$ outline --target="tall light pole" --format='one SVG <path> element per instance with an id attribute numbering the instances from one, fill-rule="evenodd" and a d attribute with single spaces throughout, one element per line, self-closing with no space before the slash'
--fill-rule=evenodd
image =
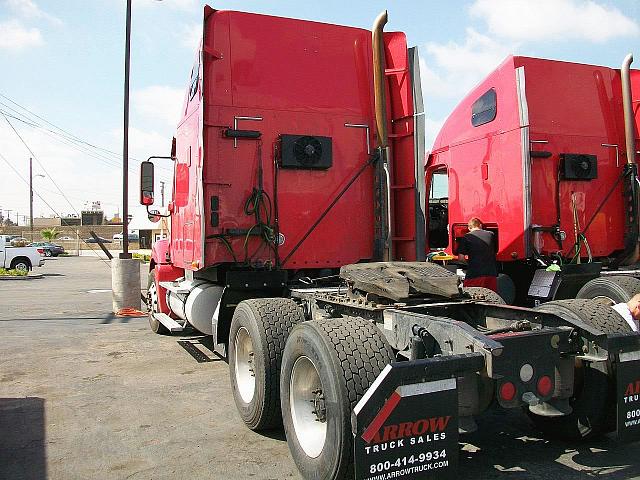
<path id="1" fill-rule="evenodd" d="M 128 151 L 129 117 L 129 90 L 130 68 L 131 12 L 131 0 L 127 0 L 126 13 L 125 61 L 124 84 L 124 116 L 123 147 L 123 213 L 122 217 L 123 221 L 123 252 L 118 256 L 123 259 L 133 258 L 128 250 L 129 243 L 128 232 Z"/>

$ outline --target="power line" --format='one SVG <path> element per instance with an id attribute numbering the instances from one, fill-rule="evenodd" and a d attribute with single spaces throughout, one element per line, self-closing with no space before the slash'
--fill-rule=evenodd
<path id="1" fill-rule="evenodd" d="M 121 157 L 109 150 L 91 144 L 73 135 L 66 135 L 56 131 L 47 128 L 33 121 L 29 118 L 15 109 L 1 102 L 0 105 L 14 112 L 17 115 L 13 115 L 7 111 L 0 109 L 0 112 L 7 117 L 14 119 L 32 128 L 41 130 L 50 137 L 67 145 L 85 154 L 97 159 L 110 166 L 117 167 L 121 167 Z M 171 172 L 170 168 L 158 165 L 159 169 Z M 89 151 L 87 147 L 93 148 L 96 152 Z M 141 161 L 132 157 L 132 159 L 140 163 Z M 101 152 L 103 151 L 108 152 L 111 156 Z M 130 168 L 129 170 L 136 173 L 134 169 Z M 55 139 L 52 135 L 56 135 Z"/>
<path id="2" fill-rule="evenodd" d="M 25 184 L 29 185 L 29 183 L 10 162 L 0 153 L 0 157 L 16 174 Z M 54 214 L 60 218 L 63 218 L 34 188 L 34 192 L 40 199 L 44 203 L 51 209 Z M 110 264 L 106 260 L 102 259 L 97 251 L 83 239 L 82 240 L 96 255 L 103 262 L 110 267 Z"/>
<path id="3" fill-rule="evenodd" d="M 14 132 L 18 137 L 21 141 L 25 147 L 47 175 L 49 179 L 54 185 L 58 190 L 63 197 L 75 212 L 80 215 L 71 202 L 64 193 L 52 177 L 51 175 L 40 161 L 32 150 L 7 117 L 2 113 L 3 116 Z"/>
<path id="4" fill-rule="evenodd" d="M 49 121 L 43 117 L 35 113 L 23 106 L 13 100 L 4 94 L 0 93 L 0 97 L 4 98 L 13 104 L 25 111 L 30 115 L 35 117 L 43 121 L 49 125 L 62 132 L 79 142 L 96 149 L 104 151 L 113 155 L 117 158 L 121 160 L 122 158 L 121 154 L 93 144 L 58 126 Z M 16 110 L 4 104 L 5 107 L 9 108 L 20 115 L 23 115 Z M 138 162 L 141 162 L 141 160 L 140 160 L 132 156 L 128 157 Z"/>

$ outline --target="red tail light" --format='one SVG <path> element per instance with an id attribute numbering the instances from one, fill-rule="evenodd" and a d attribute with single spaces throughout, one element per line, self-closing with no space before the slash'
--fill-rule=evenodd
<path id="1" fill-rule="evenodd" d="M 540 396 L 545 397 L 551 394 L 553 387 L 553 383 L 550 377 L 545 375 L 545 376 L 540 377 L 537 383 L 537 389 Z"/>
<path id="2" fill-rule="evenodd" d="M 37 250 L 39 254 L 43 255 L 44 253 L 44 249 L 42 249 L 38 248 Z"/>
<path id="3" fill-rule="evenodd" d="M 507 402 L 513 401 L 515 397 L 516 393 L 516 389 L 515 385 L 511 382 L 505 382 L 500 386 L 499 393 L 501 399 Z"/>

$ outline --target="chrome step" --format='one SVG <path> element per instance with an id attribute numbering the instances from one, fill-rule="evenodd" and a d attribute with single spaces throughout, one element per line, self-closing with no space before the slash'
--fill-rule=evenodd
<path id="1" fill-rule="evenodd" d="M 180 324 L 166 314 L 164 313 L 153 313 L 153 317 L 169 330 L 171 333 L 176 332 L 181 332 L 184 330 L 184 326 Z"/>

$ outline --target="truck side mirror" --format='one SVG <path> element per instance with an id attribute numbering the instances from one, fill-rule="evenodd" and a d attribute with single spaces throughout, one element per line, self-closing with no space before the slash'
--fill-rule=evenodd
<path id="1" fill-rule="evenodd" d="M 140 204 L 145 205 L 152 205 L 154 202 L 154 164 L 149 161 L 141 161 L 140 180 Z"/>
<path id="2" fill-rule="evenodd" d="M 148 218 L 150 222 L 155 223 L 159 222 L 161 220 L 162 216 L 158 210 L 150 210 L 148 213 Z"/>

